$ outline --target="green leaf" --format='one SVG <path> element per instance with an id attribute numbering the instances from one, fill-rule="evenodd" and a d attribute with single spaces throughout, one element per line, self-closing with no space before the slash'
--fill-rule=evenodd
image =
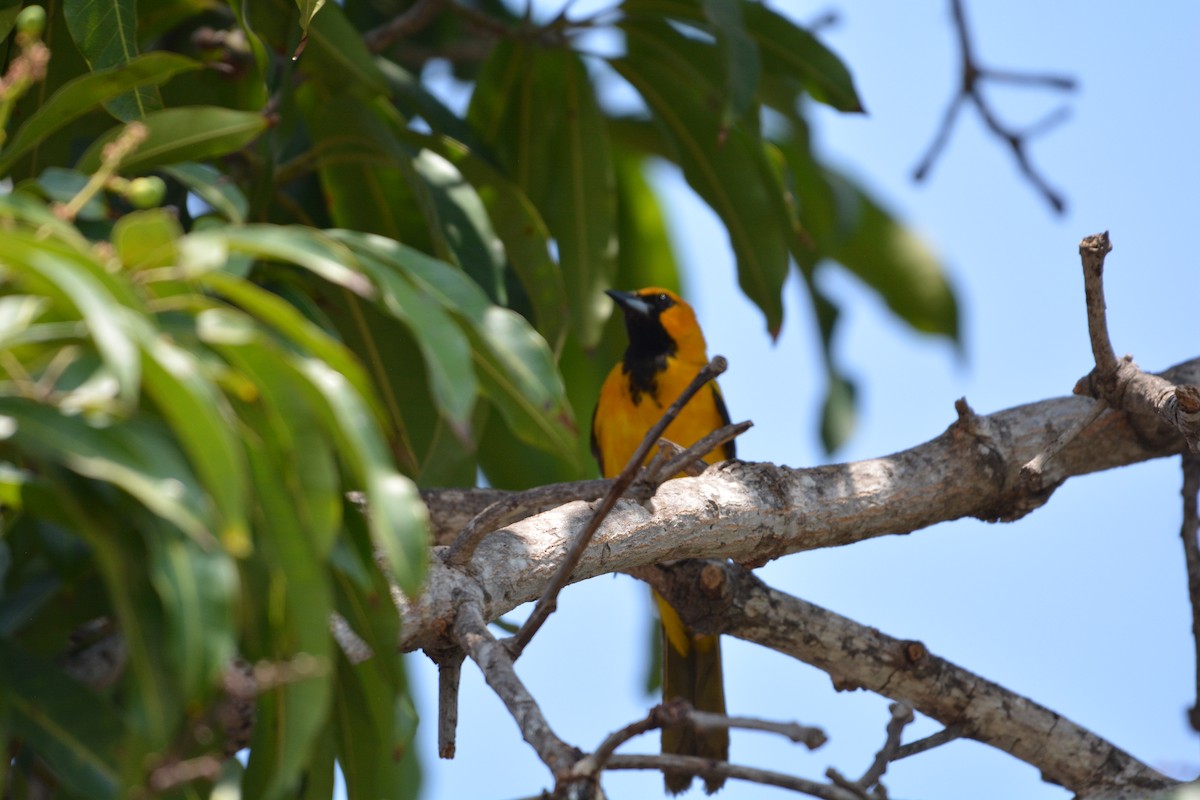
<path id="1" fill-rule="evenodd" d="M 312 19 L 325 4 L 325 0 L 296 0 L 296 4 L 299 11 L 301 29 L 307 34 Z"/>
<path id="2" fill-rule="evenodd" d="M 381 797 L 397 800 L 415 797 L 419 784 L 415 755 L 409 752 L 415 725 L 415 715 L 411 711 L 411 702 L 388 681 L 376 661 L 381 658 L 396 659 L 395 654 L 381 654 L 360 664 L 352 665 L 343 657 L 339 659 L 337 700 L 335 714 L 338 737 L 338 759 L 346 779 L 347 797 L 351 800 L 374 800 Z M 405 719 L 412 716 L 411 724 Z"/>
<path id="3" fill-rule="evenodd" d="M 245 555 L 249 548 L 249 527 L 246 514 L 248 481 L 242 446 L 236 431 L 231 424 L 231 415 L 224 398 L 203 373 L 199 362 L 193 354 L 162 336 L 145 342 L 143 364 L 145 389 L 169 424 L 220 513 L 219 537 L 226 548 L 236 556 Z"/>
<path id="4" fill-rule="evenodd" d="M 491 304 L 477 285 L 459 271 L 424 254 L 395 242 L 340 230 L 334 235 L 358 248 L 367 248 L 379 258 L 392 264 L 429 297 L 434 299 L 459 320 L 471 344 L 476 373 L 483 391 L 500 409 L 507 423 L 520 438 L 539 448 L 571 457 L 574 452 L 574 425 L 561 380 L 547 345 L 520 315 Z"/>
<path id="5" fill-rule="evenodd" d="M 778 79 L 787 87 L 785 95 L 772 98 L 785 114 L 794 114 L 797 101 L 796 92 L 801 85 L 813 98 L 844 112 L 862 112 L 863 108 L 851 75 L 843 61 L 809 32 L 760 2 L 738 2 L 739 9 L 711 9 L 716 0 L 624 0 L 621 6 L 629 21 L 649 21 L 666 17 L 697 26 L 720 41 L 730 36 L 727 30 L 744 30 L 758 51 L 762 75 Z M 751 62 L 746 42 L 737 45 L 744 53 L 742 66 L 732 63 L 732 46 L 726 53 L 724 74 L 731 85 L 736 85 L 739 70 L 744 74 L 740 79 L 748 87 Z M 734 14 L 740 15 L 740 22 L 735 21 Z M 708 67 L 722 62 L 714 61 Z"/>
<path id="6" fill-rule="evenodd" d="M 782 286 L 788 272 L 788 241 L 792 234 L 780 187 L 756 131 L 747 131 L 738 126 L 726 129 L 707 103 L 714 90 L 701 71 L 688 67 L 678 54 L 681 36 L 664 23 L 638 23 L 627 21 L 621 25 L 629 40 L 629 55 L 609 62 L 642 95 L 673 149 L 688 182 L 725 222 L 737 261 L 740 287 L 765 313 L 769 332 L 776 336 L 782 324 Z"/>
<path id="7" fill-rule="evenodd" d="M 135 396 L 139 387 L 140 367 L 137 345 L 130 330 L 126 310 L 111 290 L 111 276 L 108 283 L 100 277 L 94 264 L 89 265 L 79 253 L 64 249 L 54 241 L 40 241 L 22 231 L 9 231 L 0 240 L 0 257 L 8 269 L 16 273 L 36 291 L 49 297 L 62 309 L 72 316 L 77 313 L 83 321 L 101 357 L 116 378 L 121 398 L 130 403 Z"/>
<path id="8" fill-rule="evenodd" d="M 268 126 L 268 119 L 261 113 L 234 110 L 213 106 L 190 106 L 151 112 L 143 120 L 149 134 L 138 148 L 122 160 L 120 170 L 124 173 L 144 172 L 161 166 L 218 157 L 240 150 L 259 136 Z M 113 140 L 125 129 L 119 125 L 94 142 L 81 157 L 76 167 L 85 172 L 93 172 L 99 167 L 104 146 Z"/>
<path id="9" fill-rule="evenodd" d="M 22 10 L 20 3 L 14 3 L 14 4 L 0 11 L 0 41 L 6 39 L 11 32 L 15 24 L 16 19 Z M 0 765 L 0 785 L 4 785 L 2 782 L 5 774 L 4 769 L 4 765 Z"/>
<path id="10" fill-rule="evenodd" d="M 259 634 L 254 640 L 259 651 L 248 656 L 267 658 L 279 663 L 289 677 L 282 684 L 259 698 L 250 758 L 242 788 L 244 796 L 267 800 L 276 800 L 294 791 L 328 722 L 332 698 L 335 647 L 328 627 L 332 604 L 328 575 L 312 540 L 295 532 L 305 529 L 294 497 L 283 481 L 293 465 L 294 453 L 278 449 L 270 436 L 249 445 L 247 451 L 257 493 L 258 509 L 255 566 L 259 567 L 263 596 L 257 598 Z"/>
<path id="11" fill-rule="evenodd" d="M 453 163 L 476 189 L 503 245 L 505 254 L 532 307 L 536 328 L 557 353 L 567 332 L 568 302 L 562 271 L 550 255 L 550 233 L 540 214 L 525 193 L 483 157 L 460 141 L 439 136 L 421 136 L 420 141 Z"/>
<path id="12" fill-rule="evenodd" d="M 879 294 L 891 310 L 916 330 L 946 336 L 956 342 L 960 334 L 957 302 L 940 261 L 924 242 L 909 228 L 898 221 L 862 188 L 842 175 L 827 170 L 827 178 L 843 203 L 840 224 L 844 235 L 829 254 Z"/>
<path id="13" fill-rule="evenodd" d="M 208 272 L 197 279 L 200 284 L 227 298 L 239 307 L 273 328 L 276 332 L 307 352 L 323 360 L 343 375 L 362 396 L 371 397 L 372 384 L 361 364 L 348 349 L 279 296 L 243 279 L 225 272 Z"/>
<path id="14" fill-rule="evenodd" d="M 810 95 L 819 101 L 845 112 L 863 112 L 864 109 L 849 71 L 841 59 L 810 33 L 760 2 L 746 2 L 743 7 L 746 27 L 757 43 L 762 55 L 764 71 L 781 76 L 799 78 Z M 794 112 L 794 101 L 791 108 L 780 110 Z"/>
<path id="15" fill-rule="evenodd" d="M 300 532 L 306 535 L 316 553 L 323 558 L 330 550 L 340 529 L 343 486 L 335 463 L 332 443 L 321 428 L 319 416 L 308 401 L 303 380 L 287 362 L 287 351 L 260 335 L 241 340 L 205 336 L 201 336 L 224 356 L 255 387 L 255 393 L 243 398 L 241 419 L 272 447 L 278 461 L 287 465 L 281 474 L 301 525 Z"/>
<path id="16" fill-rule="evenodd" d="M 451 424 L 459 438 L 467 442 L 470 438 L 469 421 L 478 391 L 478 384 L 472 362 L 468 340 L 455 321 L 427 291 L 411 283 L 393 264 L 376 256 L 374 250 L 363 248 L 358 251 L 358 255 L 380 289 L 384 308 L 395 318 L 403 322 L 412 334 L 421 350 L 433 395 L 439 411 Z M 381 382 L 387 381 L 389 376 L 377 376 Z"/>
<path id="17" fill-rule="evenodd" d="M 538 208 L 556 241 L 575 332 L 586 347 L 595 344 L 612 307 L 602 293 L 611 286 L 616 256 L 615 193 L 607 129 L 582 57 L 568 50 L 539 48 L 512 41 L 501 41 L 481 69 L 467 117 L 496 153 L 502 166 Z"/>
<path id="18" fill-rule="evenodd" d="M 304 226 L 283 226 L 260 224 L 224 228 L 191 233 L 188 238 L 198 248 L 195 252 L 202 252 L 210 257 L 224 249 L 261 259 L 297 265 L 332 283 L 364 297 L 373 296 L 374 288 L 355 266 L 357 261 L 349 250 L 323 232 Z M 220 268 L 221 262 L 192 264 L 196 270 Z M 214 251 L 207 248 L 213 245 L 217 246 Z"/>
<path id="19" fill-rule="evenodd" d="M 50 200 L 58 203 L 67 204 L 86 187 L 90 177 L 78 171 L 51 166 L 45 169 L 34 181 L 34 186 Z M 110 210 L 106 195 L 102 192 L 91 197 L 81 208 L 76 216 L 76 220 L 93 222 L 108 219 Z M 24 188 L 33 188 L 26 184 Z"/>
<path id="20" fill-rule="evenodd" d="M 826 453 L 832 453 L 842 446 L 854 429 L 857 421 L 856 404 L 856 388 L 853 382 L 840 375 L 830 373 L 825 398 L 823 403 L 820 430 L 822 443 Z"/>
<path id="21" fill-rule="evenodd" d="M 742 7 L 752 5 L 741 0 L 701 0 L 704 15 L 711 24 L 715 32 L 718 48 L 725 61 L 727 76 L 727 96 L 722 124 L 727 125 L 753 110 L 757 112 L 755 105 L 761 67 L 757 43 L 748 33 Z"/>
<path id="22" fill-rule="evenodd" d="M 414 155 L 399 142 L 383 115 L 391 107 L 367 105 L 350 93 L 322 94 L 317 87 L 304 86 L 297 93 L 297 104 L 317 145 L 319 173 L 327 201 L 329 215 L 336 226 L 384 235 L 451 259 L 449 243 L 443 237 L 438 218 L 438 211 L 428 188 L 413 166 Z"/>
<path id="23" fill-rule="evenodd" d="M 107 482 L 124 490 L 157 515 L 170 522 L 207 548 L 214 544 L 202 494 L 195 478 L 171 443 L 150 426 L 94 426 L 79 416 L 63 415 L 49 408 L 19 398 L 1 398 L 0 412 L 17 422 L 11 441 L 27 452 L 49 458 L 82 476 Z"/>
<path id="24" fill-rule="evenodd" d="M 161 624 L 160 611 L 141 566 L 146 559 L 136 540 L 141 507 L 116 504 L 96 490 L 96 484 L 70 479 L 70 475 L 51 469 L 48 473 L 53 481 L 52 491 L 71 529 L 90 547 L 127 648 L 131 668 L 124 679 L 130 725 L 144 743 L 126 741 L 120 755 L 126 765 L 136 764 L 140 767 L 144 756 L 143 747 L 153 750 L 166 747 L 183 718 L 184 706 L 176 683 L 172 681 L 159 646 L 166 636 Z"/>
<path id="25" fill-rule="evenodd" d="M 483 201 L 476 189 L 466 180 L 455 165 L 433 151 L 421 150 L 413 161 L 413 169 L 428 187 L 437 211 L 436 223 L 440 225 L 454 263 L 466 272 L 498 302 L 504 303 L 506 295 L 504 283 L 505 254 L 503 244 L 494 229 Z"/>
<path id="26" fill-rule="evenodd" d="M 183 233 L 177 217 L 165 209 L 158 208 L 132 212 L 121 217 L 114 225 L 111 237 L 112 244 L 126 269 L 135 270 L 176 265 L 178 253 L 177 244 Z"/>
<path id="27" fill-rule="evenodd" d="M 62 86 L 21 125 L 0 154 L 0 174 L 6 174 L 18 159 L 49 136 L 105 102 L 118 97 L 131 89 L 162 84 L 181 72 L 200 68 L 199 62 L 172 53 L 156 52 L 134 58 L 125 65 L 97 71 L 70 81 Z"/>
<path id="28" fill-rule="evenodd" d="M 80 52 L 86 59 L 93 72 L 130 64 L 138 55 L 136 15 L 136 0 L 64 0 L 64 15 L 67 26 Z M 140 85 L 127 94 L 108 100 L 104 105 L 117 118 L 124 121 L 144 118 L 149 114 L 162 109 L 162 101 L 155 84 Z"/>
<path id="29" fill-rule="evenodd" d="M 179 679 L 185 702 L 199 704 L 211 700 L 222 673 L 236 653 L 236 644 L 234 611 L 238 590 L 238 572 L 228 554 L 218 548 L 200 548 L 194 542 L 162 529 L 147 536 L 150 579 L 157 591 L 166 615 L 167 640 L 162 644 Z"/>
<path id="30" fill-rule="evenodd" d="M 124 726 L 116 709 L 107 701 L 68 677 L 52 664 L 36 658 L 23 651 L 7 638 L 0 637 L 0 702 L 7 708 L 12 731 L 26 740 L 31 748 L 48 764 L 55 778 L 71 791 L 96 800 L 118 797 L 118 749 L 125 736 Z"/>
<path id="31" fill-rule="evenodd" d="M 359 486 L 364 490 L 370 510 L 369 516 L 374 541 L 384 556 L 398 584 L 411 596 L 418 591 L 424 575 L 429 534 L 427 512 L 413 483 L 395 470 L 384 444 L 384 438 L 362 399 L 341 375 L 322 362 L 311 359 L 297 359 L 295 365 L 299 373 L 305 376 L 313 390 L 313 402 L 328 433 L 338 444 L 338 449 Z"/>
<path id="32" fill-rule="evenodd" d="M 245 222 L 248 214 L 248 201 L 233 179 L 208 165 L 196 163 L 182 163 L 162 168 L 163 172 L 180 182 L 189 190 L 232 223 L 241 224 Z"/>

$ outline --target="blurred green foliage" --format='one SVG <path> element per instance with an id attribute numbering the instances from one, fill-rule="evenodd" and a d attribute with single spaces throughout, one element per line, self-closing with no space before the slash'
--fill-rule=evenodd
<path id="1" fill-rule="evenodd" d="M 822 430 L 832 450 L 852 428 L 854 391 L 832 354 L 838 309 L 818 291 L 817 274 L 835 261 L 853 272 L 914 329 L 957 337 L 956 304 L 937 261 L 864 189 L 819 161 L 809 145 L 806 112 L 814 101 L 851 114 L 863 109 L 848 68 L 807 29 L 751 0 L 625 0 L 593 16 L 532 20 L 492 0 L 419 0 L 409 8 L 379 1 L 56 0 L 18 20 L 18 4 L 0 9 L 5 78 L 0 98 L 0 560 L 0 742 L 13 757 L 0 765 L 0 783 L 16 798 L 45 788 L 62 798 L 175 797 L 330 797 L 336 763 L 353 798 L 415 797 L 421 768 L 410 747 L 417 720 L 395 644 L 399 623 L 392 591 L 418 592 L 427 558 L 428 524 L 417 486 L 490 484 L 513 488 L 589 475 L 586 425 L 601 380 L 623 345 L 603 290 L 681 283 L 658 198 L 644 171 L 651 159 L 674 163 L 727 229 L 743 291 L 761 308 L 771 335 L 783 324 L 782 286 L 794 264 L 816 307 L 829 390 Z M 253 666 L 256 719 L 247 765 L 219 765 L 228 742 L 221 715 L 235 656 Z M 465 109 L 447 106 L 427 67 L 444 63 L 471 93 Z M 79 673 L 91 646 L 119 641 L 117 667 L 98 677 Z M 599 86 L 623 79 L 643 102 L 640 112 L 614 111 Z M 622 44 L 612 56 L 594 56 L 579 40 L 600 30 Z M 351 655 L 330 630 L 334 616 L 374 658 Z M 369 514 L 345 500 L 349 491 L 363 492 Z"/>

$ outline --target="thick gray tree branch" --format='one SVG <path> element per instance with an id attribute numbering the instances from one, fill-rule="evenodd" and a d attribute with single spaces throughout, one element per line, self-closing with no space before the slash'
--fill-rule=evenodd
<path id="1" fill-rule="evenodd" d="M 1180 453 L 1184 446 L 1178 431 L 1153 417 L 1133 426 L 1127 413 L 1107 413 L 1080 433 L 1046 465 L 1040 486 L 1032 490 L 1021 479 L 1021 469 L 1063 431 L 1072 427 L 1094 407 L 1087 398 L 1058 398 L 981 416 L 961 404 L 960 418 L 936 439 L 890 456 L 846 464 L 799 469 L 733 461 L 710 468 L 703 476 L 668 481 L 644 507 L 632 501 L 619 502 L 572 574 L 578 580 L 681 558 L 725 557 L 754 566 L 790 553 L 848 544 L 882 535 L 910 533 L 943 521 L 967 517 L 995 520 L 1017 519 L 1045 502 L 1056 487 L 1068 478 Z M 592 516 L 592 504 L 576 501 L 516 523 L 487 537 L 463 569 L 447 567 L 435 549 L 425 592 L 414 602 L 397 597 L 403 615 L 401 650 L 442 646 L 457 614 L 459 591 L 484 598 L 484 618 L 491 620 L 540 595 L 565 555 L 567 545 Z M 456 517 L 439 507 L 444 497 L 461 506 L 471 506 L 472 491 L 426 492 L 435 522 Z M 1200 382 L 1200 358 L 1170 369 L 1162 376 L 1174 384 Z M 483 492 L 489 503 L 500 495 Z"/>
<path id="2" fill-rule="evenodd" d="M 691 560 L 641 569 L 637 576 L 647 580 L 670 602 L 688 626 L 705 633 L 725 633 L 765 646 L 816 666 L 830 675 L 837 689 L 865 688 L 901 702 L 949 726 L 955 726 L 966 737 L 994 746 L 1039 769 L 1044 779 L 1063 786 L 1083 797 L 1141 797 L 1175 783 L 1101 738 L 1050 710 L 931 653 L 921 642 L 898 639 L 767 586 L 741 565 Z M 896 757 L 901 721 L 889 727 L 890 759 Z M 886 760 L 874 768 L 881 773 Z M 869 773 L 863 781 L 879 777 Z"/>

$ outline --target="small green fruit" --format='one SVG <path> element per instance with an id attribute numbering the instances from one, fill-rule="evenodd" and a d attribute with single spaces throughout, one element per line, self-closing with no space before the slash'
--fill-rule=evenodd
<path id="1" fill-rule="evenodd" d="M 165 182 L 157 176 L 135 178 L 130 181 L 128 187 L 124 193 L 130 204 L 139 209 L 145 209 L 159 206 L 165 198 L 166 188 Z"/>
<path id="2" fill-rule="evenodd" d="M 32 38 L 40 38 L 46 26 L 46 10 L 41 6 L 33 5 L 24 8 L 18 15 L 15 22 L 17 32 Z"/>

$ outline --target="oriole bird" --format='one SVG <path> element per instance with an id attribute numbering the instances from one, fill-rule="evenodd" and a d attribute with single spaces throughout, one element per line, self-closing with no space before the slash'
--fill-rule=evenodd
<path id="1" fill-rule="evenodd" d="M 629 343 L 621 362 L 612 368 L 601 389 L 592 424 L 592 448 L 604 477 L 613 477 L 621 471 L 647 433 L 707 363 L 706 344 L 693 309 L 675 293 L 661 288 L 647 288 L 634 292 L 607 291 L 623 312 Z M 694 633 L 683 624 L 676 612 L 655 593 L 663 630 L 663 700 L 683 697 L 699 710 L 724 714 L 725 708 L 719 637 Z M 665 431 L 664 437 L 686 448 L 730 421 L 718 386 L 714 381 L 694 396 Z M 699 732 L 689 726 L 662 730 L 662 753 L 728 760 L 728 730 L 723 729 Z M 691 773 L 665 772 L 666 789 L 673 794 L 686 790 L 694 779 Z M 704 457 L 708 464 L 735 457 L 733 441 Z M 705 788 L 710 794 L 721 788 L 725 778 L 706 779 Z"/>

